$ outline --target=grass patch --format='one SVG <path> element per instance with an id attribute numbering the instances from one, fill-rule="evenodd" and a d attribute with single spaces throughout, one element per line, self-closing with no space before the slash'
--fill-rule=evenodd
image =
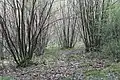
<path id="1" fill-rule="evenodd" d="M 120 63 L 114 63 L 112 64 L 111 65 L 111 66 L 105 68 L 100 70 L 92 69 L 94 70 L 89 70 L 84 72 L 86 76 L 86 80 L 120 80 Z"/>
<path id="2" fill-rule="evenodd" d="M 111 64 L 111 66 L 104 69 L 101 71 L 108 72 L 112 72 L 119 73 L 120 75 L 120 63 L 115 63 Z"/>
<path id="3" fill-rule="evenodd" d="M 15 80 L 15 79 L 11 77 L 7 77 L 6 75 L 6 77 L 0 76 L 0 80 Z"/>
<path id="4" fill-rule="evenodd" d="M 70 61 L 77 61 L 81 60 L 81 58 L 82 56 L 78 54 L 68 54 L 67 56 L 67 60 Z"/>

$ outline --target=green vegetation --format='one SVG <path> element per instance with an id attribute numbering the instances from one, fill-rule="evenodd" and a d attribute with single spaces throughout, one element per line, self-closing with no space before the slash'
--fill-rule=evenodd
<path id="1" fill-rule="evenodd" d="M 4 77 L 0 76 L 0 80 L 16 80 L 11 77 Z"/>
<path id="2" fill-rule="evenodd" d="M 118 64 L 111 64 L 111 66 L 105 68 L 100 70 L 95 70 L 97 69 L 87 71 L 85 72 L 86 76 L 86 80 L 119 80 L 120 78 L 120 63 L 116 63 Z"/>

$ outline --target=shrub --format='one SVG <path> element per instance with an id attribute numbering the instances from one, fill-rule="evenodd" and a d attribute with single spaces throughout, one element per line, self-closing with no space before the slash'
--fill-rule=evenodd
<path id="1" fill-rule="evenodd" d="M 104 54 L 106 56 L 110 59 L 114 61 L 120 61 L 120 40 L 118 41 L 112 40 L 114 41 L 112 41 L 107 44 L 103 46 L 102 51 Z"/>

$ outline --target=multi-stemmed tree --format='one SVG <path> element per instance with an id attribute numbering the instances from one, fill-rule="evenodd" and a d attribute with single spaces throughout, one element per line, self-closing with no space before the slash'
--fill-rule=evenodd
<path id="1" fill-rule="evenodd" d="M 86 48 L 86 52 L 97 50 L 100 48 L 102 39 L 102 29 L 105 24 L 107 24 L 107 22 L 109 14 L 107 14 L 107 9 L 108 11 L 110 1 L 108 0 L 76 0 L 77 2 L 77 9 L 80 10 L 75 12 L 79 12 L 78 15 L 79 16 L 78 23 L 81 35 L 82 35 L 82 38 Z"/>
<path id="2" fill-rule="evenodd" d="M 77 20 L 76 13 L 74 11 L 75 7 L 74 9 L 74 6 L 71 5 L 75 3 L 74 2 L 73 0 L 72 2 L 68 0 L 64 0 L 66 1 L 60 5 L 60 7 L 59 14 L 60 12 L 59 17 L 60 17 L 63 19 L 59 21 L 56 23 L 57 29 L 56 27 L 58 37 L 59 43 L 62 49 L 63 48 L 73 48 L 75 45 L 77 41 L 77 29 L 76 31 L 77 24 Z"/>
<path id="3" fill-rule="evenodd" d="M 43 36 L 46 35 L 46 30 L 49 25 L 48 20 L 50 16 L 52 7 L 54 0 L 46 1 L 45 2 L 42 7 L 39 5 L 42 5 L 38 3 L 41 3 L 37 0 L 30 0 L 32 1 L 24 0 L 13 0 L 11 1 L 7 0 L 7 1 L 3 3 L 5 3 L 8 5 L 4 6 L 4 11 L 3 9 L 4 15 L 7 17 L 3 17 L 3 15 L 0 15 L 0 22 L 3 33 L 5 39 L 9 50 L 14 58 L 14 59 L 17 64 L 17 66 L 26 66 L 30 63 L 34 52 L 40 39 L 44 37 L 41 36 L 41 33 Z"/>

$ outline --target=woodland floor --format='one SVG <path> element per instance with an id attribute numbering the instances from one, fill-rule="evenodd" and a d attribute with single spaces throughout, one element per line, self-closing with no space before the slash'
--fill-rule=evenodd
<path id="1" fill-rule="evenodd" d="M 13 62 L 7 59 L 1 62 L 4 62 L 4 64 L 1 64 L 0 71 L 0 80 L 120 80 L 119 74 L 120 72 L 120 63 L 115 63 L 108 61 L 110 60 L 104 59 L 99 59 L 95 57 L 91 58 L 87 57 L 92 53 L 84 53 L 84 51 L 78 49 L 66 50 L 53 49 L 48 49 L 46 50 L 46 54 L 42 56 L 38 57 L 34 57 L 33 60 L 34 62 L 38 64 L 39 65 L 33 65 L 26 68 L 16 68 Z"/>

